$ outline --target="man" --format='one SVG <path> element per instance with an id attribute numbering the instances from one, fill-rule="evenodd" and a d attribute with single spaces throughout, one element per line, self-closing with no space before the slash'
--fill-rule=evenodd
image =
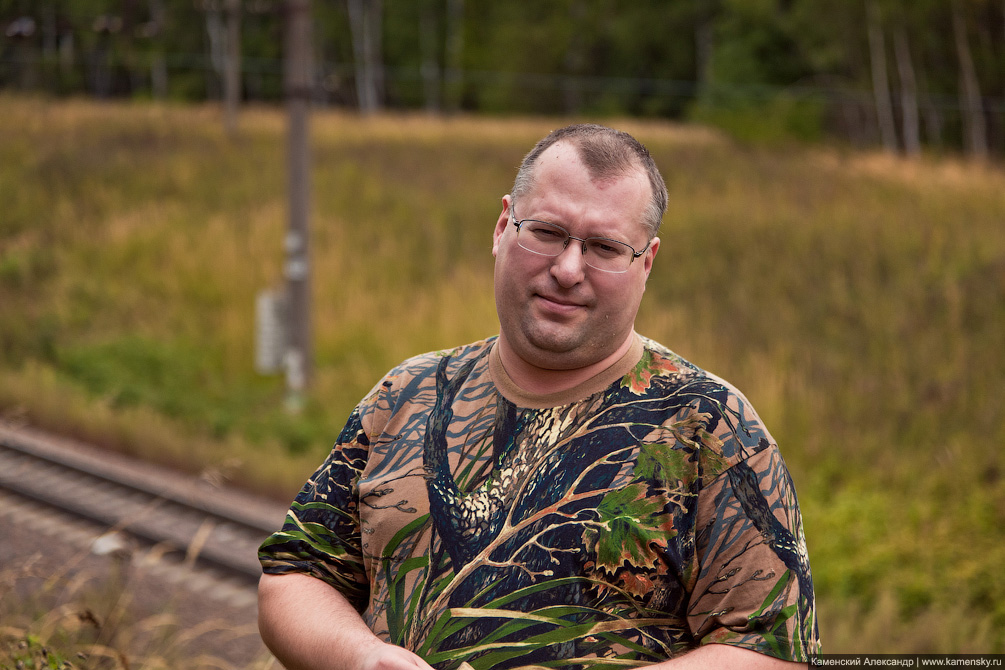
<path id="1" fill-rule="evenodd" d="M 260 627 L 264 641 L 288 668 L 455 668 L 465 661 L 478 668 L 563 667 L 779 667 L 818 651 L 812 583 L 795 492 L 776 445 L 745 398 L 734 388 L 635 332 L 634 322 L 661 239 L 656 236 L 667 202 L 666 186 L 646 149 L 629 135 L 600 126 L 578 125 L 554 131 L 527 155 L 497 220 L 493 241 L 499 335 L 482 342 L 412 358 L 391 371 L 353 412 L 329 457 L 299 493 L 283 526 L 261 548 Z"/>

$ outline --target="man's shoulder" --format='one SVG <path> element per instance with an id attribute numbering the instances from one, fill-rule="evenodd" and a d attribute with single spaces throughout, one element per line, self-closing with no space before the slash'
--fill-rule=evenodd
<path id="1" fill-rule="evenodd" d="M 498 336 L 493 336 L 485 339 L 451 348 L 430 351 L 410 357 L 403 361 L 392 370 L 389 374 L 399 374 L 408 372 L 421 374 L 426 373 L 431 369 L 435 370 L 444 359 L 449 359 L 451 364 L 461 364 L 479 359 L 488 354 Z"/>
<path id="2" fill-rule="evenodd" d="M 656 375 L 673 376 L 682 384 L 690 384 L 698 382 L 721 387 L 724 392 L 741 397 L 746 402 L 738 388 L 728 381 L 685 358 L 664 345 L 650 338 L 640 335 L 639 337 L 643 344 L 643 354 L 630 376 L 640 380 Z M 621 383 L 627 387 L 632 381 L 630 377 Z"/>
<path id="3" fill-rule="evenodd" d="M 653 339 L 640 334 L 639 338 L 643 344 L 644 356 L 647 354 L 654 357 L 658 357 L 664 360 L 670 361 L 680 370 L 693 374 L 707 374 L 701 368 L 661 343 Z"/>
<path id="4" fill-rule="evenodd" d="M 486 358 L 498 336 L 493 336 L 486 339 L 446 349 L 430 351 L 409 357 L 387 372 L 374 388 L 373 392 L 394 387 L 402 387 L 422 382 L 434 376 L 441 364 L 447 363 L 450 370 L 456 370 L 457 366 L 478 361 L 479 359 Z"/>
<path id="5" fill-rule="evenodd" d="M 697 419 L 707 434 L 707 442 L 703 446 L 725 458 L 724 463 L 732 464 L 776 443 L 746 396 L 733 384 L 683 358 L 659 343 L 643 337 L 644 353 L 636 368 L 622 381 L 622 389 L 646 399 L 662 399 L 659 406 L 665 411 L 672 413 L 675 421 Z"/>
<path id="6" fill-rule="evenodd" d="M 447 375 L 451 376 L 463 365 L 470 364 L 469 370 L 481 359 L 486 359 L 497 337 L 493 337 L 448 349 L 430 351 L 409 357 L 388 371 L 371 389 L 357 407 L 360 414 L 368 416 L 372 420 L 386 412 L 397 411 L 415 400 L 424 398 L 437 384 L 436 375 L 442 363 L 447 365 Z M 429 405 L 428 398 L 419 402 L 424 405 Z"/>
<path id="7" fill-rule="evenodd" d="M 660 343 L 650 338 L 638 335 L 643 346 L 642 355 L 631 370 L 621 379 L 620 386 L 637 395 L 647 394 L 709 376 L 707 372 Z M 662 380 L 662 383 L 653 385 L 656 380 Z"/>

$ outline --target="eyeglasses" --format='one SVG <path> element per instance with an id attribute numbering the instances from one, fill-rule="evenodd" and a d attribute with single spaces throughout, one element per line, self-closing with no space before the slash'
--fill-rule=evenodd
<path id="1" fill-rule="evenodd" d="M 532 253 L 544 256 L 555 257 L 561 254 L 568 246 L 571 240 L 582 242 L 582 252 L 586 265 L 600 271 L 611 273 L 623 273 L 627 271 L 635 259 L 644 254 L 649 246 L 649 242 L 643 250 L 636 252 L 633 247 L 623 242 L 607 238 L 597 237 L 579 238 L 574 236 L 557 224 L 531 219 L 517 220 L 514 207 L 512 217 L 517 230 L 517 242 L 520 247 Z"/>

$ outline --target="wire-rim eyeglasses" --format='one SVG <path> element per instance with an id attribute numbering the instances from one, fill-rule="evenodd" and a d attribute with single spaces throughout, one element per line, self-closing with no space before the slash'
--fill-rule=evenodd
<path id="1" fill-rule="evenodd" d="M 573 239 L 580 242 L 585 264 L 596 270 L 609 273 L 622 273 L 627 272 L 634 260 L 644 254 L 649 248 L 651 241 L 641 251 L 637 251 L 630 245 L 622 241 L 601 237 L 593 237 L 581 238 L 573 236 L 563 227 L 553 223 L 532 219 L 518 219 L 514 207 L 511 214 L 514 225 L 517 229 L 517 243 L 523 249 L 535 254 L 550 257 L 556 257 L 563 253 Z"/>

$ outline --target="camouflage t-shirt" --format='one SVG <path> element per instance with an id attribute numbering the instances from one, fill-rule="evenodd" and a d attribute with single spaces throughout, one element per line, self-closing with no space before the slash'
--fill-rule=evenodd
<path id="1" fill-rule="evenodd" d="M 263 543 L 259 554 L 266 574 L 308 573 L 329 583 L 349 599 L 379 638 L 412 650 L 440 669 L 454 668 L 465 660 L 477 669 L 534 666 L 565 658 L 564 668 L 642 667 L 708 643 L 727 643 L 785 659 L 802 660 L 819 651 L 812 582 L 795 490 L 775 443 L 746 399 L 734 388 L 650 340 L 638 336 L 630 352 L 611 369 L 571 391 L 549 396 L 527 396 L 507 377 L 493 345 L 496 338 L 408 360 L 390 372 L 354 410 L 329 456 L 294 500 L 283 527 Z"/>

